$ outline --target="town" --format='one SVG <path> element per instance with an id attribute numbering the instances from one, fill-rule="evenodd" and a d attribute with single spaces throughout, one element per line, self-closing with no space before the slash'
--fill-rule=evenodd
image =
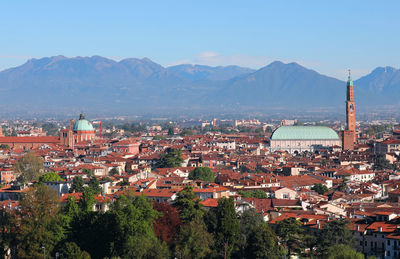
<path id="1" fill-rule="evenodd" d="M 2 253 L 7 258 L 34 256 L 72 258 L 102 258 L 114 256 L 146 258 L 150 257 L 203 258 L 211 257 L 222 258 L 238 257 L 243 258 L 318 257 L 325 258 L 336 249 L 355 249 L 354 253 L 379 258 L 398 258 L 400 254 L 400 159 L 400 128 L 395 121 L 356 122 L 356 107 L 353 82 L 349 73 L 346 87 L 346 124 L 340 121 L 310 122 L 294 120 L 261 121 L 257 119 L 214 119 L 186 123 L 170 121 L 114 124 L 99 120 L 92 121 L 83 114 L 71 119 L 68 125 L 62 122 L 3 121 L 0 130 L 0 168 L 1 176 L 0 203 L 2 212 Z M 53 216 L 56 211 L 69 219 L 62 224 Z M 117 215 L 115 227 L 105 219 L 105 215 Z M 36 214 L 46 224 L 57 224 L 50 227 L 27 216 Z M 12 220 L 20 220 L 21 229 L 16 230 Z M 130 244 L 123 235 L 131 235 L 135 242 Z M 159 241 L 151 239 L 153 234 Z"/>

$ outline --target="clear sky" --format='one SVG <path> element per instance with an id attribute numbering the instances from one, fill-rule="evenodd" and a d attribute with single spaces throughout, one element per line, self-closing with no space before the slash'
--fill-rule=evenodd
<path id="1" fill-rule="evenodd" d="M 38 58 L 46 56 L 63 55 L 70 57 L 100 55 L 118 60 L 128 57 L 147 57 L 165 66 L 183 63 L 195 63 L 211 65 L 228 65 L 233 64 L 255 68 L 260 68 L 275 60 L 286 62 L 294 61 L 325 74 L 345 80 L 348 67 L 352 69 L 354 77 L 365 75 L 378 66 L 389 66 L 400 67 L 400 0 L 371 1 L 307 0 L 280 1 L 188 0 L 176 1 L 172 0 L 112 1 L 67 0 L 29 1 L 15 0 L 17 1 L 0 1 L 0 70 L 23 64 L 28 58 Z"/>

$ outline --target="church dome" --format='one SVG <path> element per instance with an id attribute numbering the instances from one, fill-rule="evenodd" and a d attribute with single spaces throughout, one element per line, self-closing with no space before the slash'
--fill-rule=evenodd
<path id="1" fill-rule="evenodd" d="M 85 119 L 84 114 L 80 114 L 79 120 L 75 122 L 73 127 L 73 131 L 77 132 L 78 131 L 94 131 L 92 124 L 90 124 L 88 120 Z"/>
<path id="2" fill-rule="evenodd" d="M 271 135 L 271 140 L 339 140 L 338 134 L 332 129 L 328 127 L 322 126 L 281 126 L 273 132 L 272 137 Z"/>

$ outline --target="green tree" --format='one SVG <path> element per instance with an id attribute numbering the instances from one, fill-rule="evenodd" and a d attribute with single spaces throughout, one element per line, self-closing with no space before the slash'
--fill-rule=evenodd
<path id="1" fill-rule="evenodd" d="M 353 248 L 347 245 L 343 244 L 338 244 L 340 245 L 335 245 L 328 248 L 327 253 L 327 257 L 325 258 L 332 259 L 363 259 L 365 258 L 364 255 Z"/>
<path id="2" fill-rule="evenodd" d="M 160 214 L 152 208 L 152 202 L 148 200 L 143 196 L 134 197 L 121 195 L 112 205 L 110 213 L 113 217 L 116 224 L 114 228 L 114 242 L 113 240 L 111 255 L 114 256 L 119 256 L 122 258 L 150 258 L 155 256 L 160 257 L 168 257 L 168 251 L 165 245 L 162 245 L 155 235 L 153 229 L 153 222 Z"/>
<path id="3" fill-rule="evenodd" d="M 81 176 L 78 176 L 74 177 L 69 191 L 70 193 L 77 192 L 83 192 L 84 188 L 84 181 L 82 177 Z"/>
<path id="4" fill-rule="evenodd" d="M 265 224 L 260 224 L 253 227 L 251 235 L 249 236 L 247 249 L 246 250 L 246 257 L 249 258 L 281 258 L 279 244 L 278 246 L 278 241 L 274 232 L 270 229 L 268 225 L 264 223 Z"/>
<path id="5" fill-rule="evenodd" d="M 307 251 L 303 251 L 303 256 L 305 257 L 309 256 L 312 258 L 314 257 L 315 253 L 315 248 L 317 247 L 318 243 L 318 237 L 314 235 L 306 234 L 305 234 L 302 241 L 303 241 L 303 246 L 309 250 L 308 254 L 304 253 Z"/>
<path id="6" fill-rule="evenodd" d="M 301 226 L 301 222 L 293 218 L 289 218 L 278 222 L 276 228 L 276 232 L 279 237 L 287 250 L 287 255 L 289 255 L 290 256 L 293 252 L 298 253 L 301 251 L 302 246 L 301 244 L 303 236 L 303 230 Z"/>
<path id="7" fill-rule="evenodd" d="M 214 182 L 214 174 L 210 168 L 208 167 L 196 167 L 194 170 L 189 173 L 189 179 L 192 180 L 199 180 L 211 182 Z"/>
<path id="8" fill-rule="evenodd" d="M 84 168 L 83 171 L 84 175 L 85 173 L 88 178 L 89 178 L 93 176 L 94 176 L 94 170 L 86 168 Z"/>
<path id="9" fill-rule="evenodd" d="M 19 229 L 17 233 L 17 242 L 18 240 L 17 253 L 19 258 L 42 258 L 44 250 L 48 255 L 57 243 L 64 238 L 64 231 L 61 218 L 59 213 L 60 207 L 59 199 L 55 190 L 43 185 L 33 187 L 21 197 L 19 215 L 20 216 Z M 45 250 L 41 248 L 45 246 Z"/>
<path id="10" fill-rule="evenodd" d="M 60 175 L 54 172 L 49 172 L 44 174 L 39 177 L 39 182 L 43 183 L 48 182 L 56 182 L 63 181 L 63 179 L 59 176 Z"/>
<path id="11" fill-rule="evenodd" d="M 92 211 L 83 211 L 76 217 L 75 217 L 71 223 L 71 231 L 67 241 L 74 242 L 79 246 L 81 250 L 87 251 L 93 258 L 100 258 L 111 257 L 111 252 L 115 238 L 115 230 L 116 224 L 114 216 L 107 212 L 103 213 Z"/>
<path id="12" fill-rule="evenodd" d="M 348 227 L 349 221 L 347 220 L 334 220 L 326 223 L 324 226 L 319 239 L 318 246 L 319 253 L 323 256 L 327 256 L 329 255 L 328 251 L 329 247 L 342 244 L 347 245 L 353 247 L 354 243 L 354 239 L 353 235 Z"/>
<path id="13" fill-rule="evenodd" d="M 0 149 L 10 149 L 9 145 L 5 144 L 1 144 L 0 147 Z"/>
<path id="14" fill-rule="evenodd" d="M 16 225 L 16 220 L 15 215 L 5 208 L 0 208 L 0 257 L 4 259 L 7 253 L 7 250 L 15 245 L 15 229 L 13 229 Z"/>
<path id="15" fill-rule="evenodd" d="M 180 167 L 184 161 L 182 157 L 182 151 L 178 149 L 168 149 L 166 152 L 166 153 L 161 154 L 158 164 L 159 169 L 160 168 L 163 168 Z"/>
<path id="16" fill-rule="evenodd" d="M 168 130 L 168 134 L 169 136 L 173 136 L 174 135 L 174 131 L 173 127 L 169 127 Z"/>
<path id="17" fill-rule="evenodd" d="M 153 137 L 153 140 L 166 140 L 166 137 L 162 135 L 157 135 Z"/>
<path id="18" fill-rule="evenodd" d="M 373 169 L 376 170 L 383 170 L 388 169 L 393 170 L 391 169 L 396 169 L 396 166 L 392 164 L 386 159 L 385 155 L 383 155 L 379 154 L 381 155 L 376 155 L 374 158 L 374 162 Z"/>
<path id="19" fill-rule="evenodd" d="M 193 131 L 189 129 L 183 129 L 180 135 L 183 136 L 189 136 L 193 135 Z"/>
<path id="20" fill-rule="evenodd" d="M 239 236 L 240 223 L 235 211 L 234 202 L 232 198 L 224 198 L 226 197 L 219 199 L 218 203 L 218 207 L 216 209 L 216 217 L 217 221 L 216 228 L 214 233 L 216 238 L 216 246 L 218 250 L 222 252 L 223 259 L 229 258 L 232 252 L 234 247 L 238 240 Z"/>
<path id="21" fill-rule="evenodd" d="M 315 191 L 319 194 L 322 195 L 328 191 L 329 191 L 328 187 L 326 185 L 319 183 L 315 184 L 314 185 L 311 189 Z"/>
<path id="22" fill-rule="evenodd" d="M 179 212 L 182 223 L 187 223 L 191 221 L 197 216 L 203 216 L 204 213 L 198 198 L 194 195 L 192 186 L 185 186 L 184 189 L 179 192 L 178 191 L 177 197 L 175 201 L 174 206 Z"/>
<path id="23" fill-rule="evenodd" d="M 17 180 L 20 182 L 25 183 L 31 181 L 38 180 L 40 175 L 43 173 L 44 168 L 43 164 L 43 160 L 39 157 L 32 151 L 29 151 L 29 152 L 19 159 L 15 165 L 14 170 L 17 175 L 18 175 Z"/>
<path id="24" fill-rule="evenodd" d="M 346 187 L 347 187 L 348 175 L 345 175 L 343 178 L 343 179 L 339 185 L 338 188 L 339 191 L 345 191 Z"/>
<path id="25" fill-rule="evenodd" d="M 100 187 L 100 183 L 98 179 L 96 178 L 98 177 L 92 176 L 89 181 L 88 187 L 93 191 L 93 193 L 97 195 L 98 194 L 102 192 L 102 188 Z"/>
<path id="26" fill-rule="evenodd" d="M 118 169 L 114 167 L 114 168 L 111 169 L 108 174 L 111 176 L 115 175 L 119 175 L 119 170 Z"/>
<path id="27" fill-rule="evenodd" d="M 63 208 L 63 214 L 67 216 L 71 218 L 77 217 L 80 212 L 79 206 L 77 201 L 75 197 L 71 197 L 71 196 L 67 198 L 67 201 Z"/>
<path id="28" fill-rule="evenodd" d="M 89 259 L 91 258 L 89 254 L 85 251 L 82 251 L 78 245 L 74 242 L 67 242 L 60 246 L 60 248 L 59 253 L 61 257 L 61 258 L 70 259 Z"/>
<path id="29" fill-rule="evenodd" d="M 188 259 L 192 258 L 196 259 L 200 258 L 204 258 L 211 253 L 211 249 L 213 242 L 213 238 L 211 234 L 207 232 L 206 227 L 203 220 L 200 216 L 196 216 L 193 220 L 181 226 L 180 230 L 176 238 L 175 243 L 175 254 L 176 258 L 183 259 Z"/>
<path id="30" fill-rule="evenodd" d="M 241 258 L 246 258 L 248 242 L 249 237 L 253 234 L 253 231 L 254 227 L 257 227 L 265 223 L 263 218 L 261 214 L 257 213 L 258 212 L 254 209 L 250 209 L 245 211 L 239 215 L 240 227 L 240 235 L 237 243 L 237 247 L 236 256 L 234 257 Z"/>
<path id="31" fill-rule="evenodd" d="M 94 191 L 90 188 L 89 187 L 85 187 L 83 190 L 82 195 L 79 200 L 78 204 L 81 210 L 82 211 L 86 212 L 91 211 L 93 211 L 93 206 L 96 204 L 95 195 Z"/>

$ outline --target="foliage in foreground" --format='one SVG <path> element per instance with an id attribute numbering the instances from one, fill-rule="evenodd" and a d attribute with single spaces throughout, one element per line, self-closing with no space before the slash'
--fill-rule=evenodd
<path id="1" fill-rule="evenodd" d="M 0 237 L 0 256 L 4 255 L 8 248 L 13 248 L 14 256 L 21 258 L 42 258 L 44 253 L 49 258 L 58 252 L 61 258 L 232 258 L 282 258 L 283 254 L 317 258 L 363 258 L 363 255 L 352 249 L 353 237 L 347 226 L 348 222 L 343 220 L 329 221 L 317 237 L 306 233 L 297 219 L 286 219 L 276 224 L 275 233 L 255 210 L 248 210 L 240 214 L 236 213 L 233 199 L 221 198 L 217 207 L 207 210 L 203 208 L 194 194 L 191 187 L 187 187 L 180 192 L 175 204 L 157 203 L 147 199 L 143 196 L 120 196 L 111 204 L 107 212 L 93 211 L 95 191 L 89 187 L 83 187 L 83 195 L 77 200 L 71 197 L 62 207 L 55 192 L 45 185 L 37 185 L 29 190 L 21 199 L 20 210 L 16 213 L 3 209 L 0 213 L 1 232 Z"/>

